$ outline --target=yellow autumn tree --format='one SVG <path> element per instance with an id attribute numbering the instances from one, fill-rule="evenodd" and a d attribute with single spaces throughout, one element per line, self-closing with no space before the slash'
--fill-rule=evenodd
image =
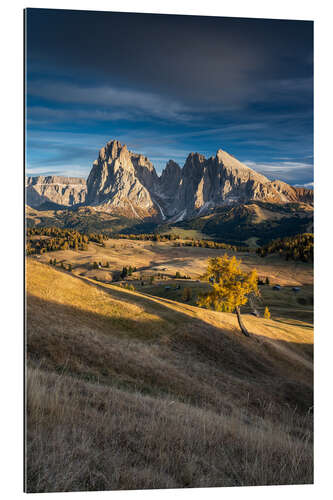
<path id="1" fill-rule="evenodd" d="M 247 303 L 249 294 L 259 295 L 258 282 L 258 276 L 256 270 L 246 273 L 242 272 L 240 266 L 242 260 L 237 260 L 235 256 L 229 258 L 227 254 L 222 257 L 209 258 L 207 270 L 205 277 L 211 284 L 211 291 L 198 297 L 198 306 L 225 312 L 236 312 L 240 329 L 245 336 L 250 336 L 242 320 L 240 313 L 240 307 Z"/>
<path id="2" fill-rule="evenodd" d="M 264 313 L 264 318 L 266 319 L 270 319 L 271 315 L 268 307 L 266 305 Z"/>

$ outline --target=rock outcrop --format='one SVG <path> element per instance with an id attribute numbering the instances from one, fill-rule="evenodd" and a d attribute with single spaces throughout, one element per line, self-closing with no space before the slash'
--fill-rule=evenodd
<path id="1" fill-rule="evenodd" d="M 143 219 L 152 218 L 157 221 L 167 220 L 175 222 L 203 215 L 223 206 L 244 204 L 252 200 L 276 203 L 301 202 L 313 204 L 313 191 L 301 188 L 296 188 L 278 180 L 272 181 L 248 167 L 220 148 L 215 155 L 207 159 L 203 155 L 196 153 L 189 154 L 182 168 L 171 159 L 159 177 L 152 163 L 143 155 L 131 152 L 117 140 L 113 140 L 100 150 L 86 182 L 82 179 L 59 177 L 47 177 L 27 178 L 27 203 L 33 207 L 37 207 L 48 201 L 65 206 L 71 206 L 84 203 L 98 210 L 116 213 L 131 218 Z"/>
<path id="2" fill-rule="evenodd" d="M 133 153 L 128 150 L 126 145 L 122 145 L 117 141 L 110 141 L 107 145 L 100 150 L 98 158 L 95 161 L 87 180 L 87 203 L 91 205 L 98 206 L 101 210 L 112 211 L 129 217 L 142 218 L 158 215 L 159 211 L 152 198 L 152 193 L 156 192 L 156 186 L 158 182 L 158 177 L 153 166 L 145 156 Z"/>
<path id="3" fill-rule="evenodd" d="M 221 206 L 245 203 L 252 200 L 280 203 L 303 201 L 307 203 L 313 202 L 313 191 L 295 188 L 281 181 L 272 181 L 248 167 L 220 148 L 214 156 L 208 159 L 197 153 L 189 153 L 183 168 L 170 159 L 159 178 L 154 167 L 146 157 L 133 153 L 117 141 L 110 141 L 100 152 L 98 158 L 94 163 L 87 181 L 87 203 L 97 206 L 104 210 L 113 211 L 141 218 L 156 217 L 161 220 L 169 219 L 174 222 L 204 214 Z"/>
<path id="4" fill-rule="evenodd" d="M 36 177 L 26 177 L 26 203 L 33 208 L 37 208 L 49 203 L 61 206 L 73 206 L 83 204 L 86 199 L 87 189 L 85 179 L 72 177 L 54 176 L 40 176 Z"/>

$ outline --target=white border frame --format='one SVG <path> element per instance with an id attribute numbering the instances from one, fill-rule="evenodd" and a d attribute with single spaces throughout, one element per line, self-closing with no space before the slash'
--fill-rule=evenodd
<path id="1" fill-rule="evenodd" d="M 1 303 L 2 307 L 1 324 L 2 345 L 1 376 L 1 443 L 0 468 L 2 479 L 0 489 L 4 498 L 23 498 L 23 344 L 22 340 L 23 320 L 23 179 L 22 170 L 23 148 L 23 123 L 22 119 L 23 97 L 23 11 L 25 7 L 132 12 L 148 12 L 161 13 L 310 20 L 315 20 L 315 281 L 315 486 L 293 486 L 196 489 L 82 493 L 52 494 L 53 498 L 100 498 L 107 495 L 112 498 L 175 499 L 221 498 L 221 494 L 229 499 L 242 498 L 259 500 L 270 495 L 270 500 L 279 499 L 283 496 L 301 497 L 305 500 L 315 497 L 328 498 L 328 492 L 333 491 L 331 465 L 333 412 L 332 407 L 332 343 L 333 332 L 329 330 L 332 288 L 331 256 L 332 244 L 331 200 L 333 187 L 332 143 L 332 93 L 333 85 L 331 56 L 332 38 L 332 8 L 329 2 L 316 2 L 305 0 L 281 0 L 275 3 L 262 0 L 236 0 L 227 3 L 218 1 L 206 0 L 203 6 L 195 7 L 192 0 L 159 0 L 158 5 L 150 0 L 131 1 L 81 0 L 33 1 L 30 5 L 20 0 L 13 1 L 2 7 L 0 37 L 2 69 L 1 86 L 3 101 L 1 117 L 2 170 L 1 211 L 2 220 L 1 269 Z"/>

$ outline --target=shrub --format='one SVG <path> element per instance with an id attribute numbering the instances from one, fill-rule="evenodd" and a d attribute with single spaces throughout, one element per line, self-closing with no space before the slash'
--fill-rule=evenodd
<path id="1" fill-rule="evenodd" d="M 271 317 L 271 315 L 268 307 L 266 305 L 264 313 L 264 318 L 266 319 L 270 319 Z"/>

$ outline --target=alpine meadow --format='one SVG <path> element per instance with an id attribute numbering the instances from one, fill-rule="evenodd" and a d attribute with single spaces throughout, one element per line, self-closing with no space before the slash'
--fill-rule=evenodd
<path id="1" fill-rule="evenodd" d="M 25 9 L 26 76 L 25 236 L 26 308 L 25 351 L 25 491 L 30 493 L 313 484 L 313 312 L 314 200 L 313 177 L 313 22 L 302 21 L 39 9 Z"/>

